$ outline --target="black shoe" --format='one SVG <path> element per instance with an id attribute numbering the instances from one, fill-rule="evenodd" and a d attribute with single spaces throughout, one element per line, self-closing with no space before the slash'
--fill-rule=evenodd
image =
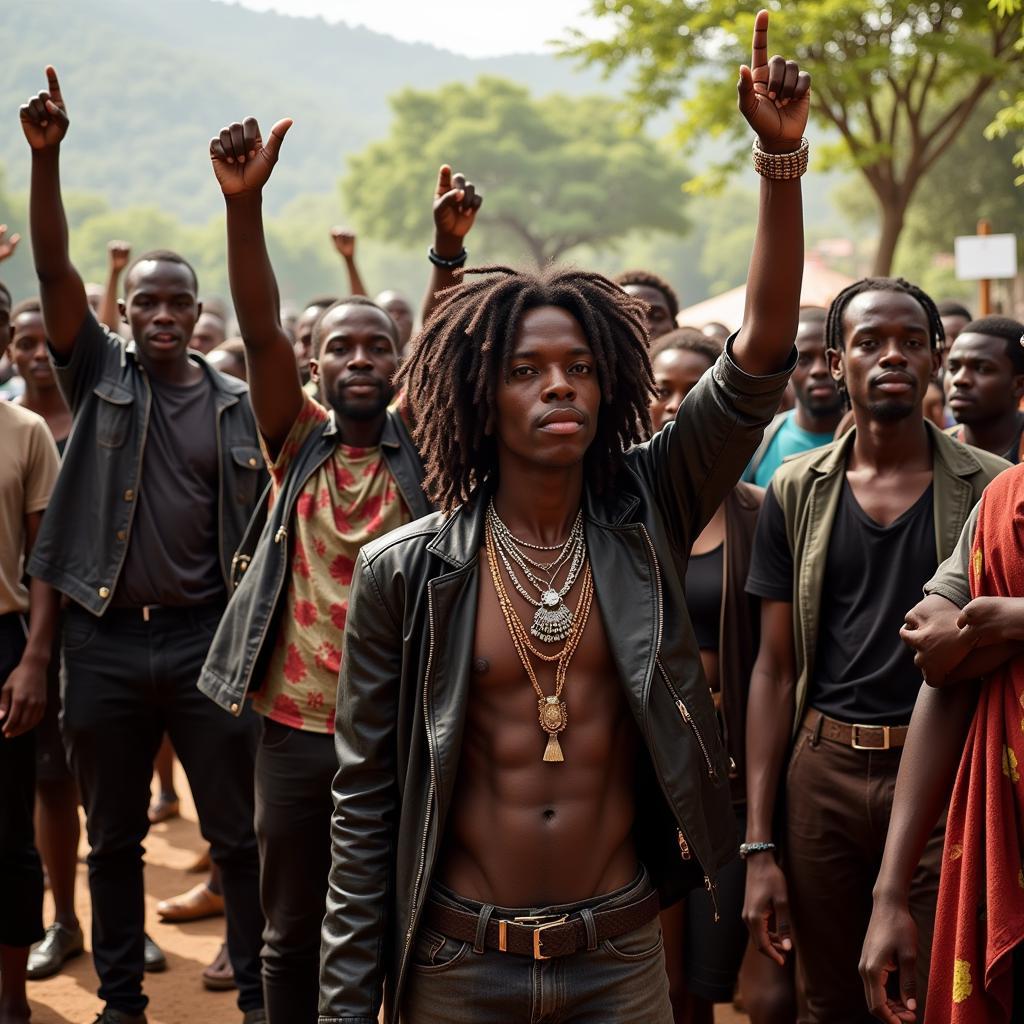
<path id="1" fill-rule="evenodd" d="M 145 937 L 144 960 L 144 968 L 146 972 L 153 973 L 159 973 L 165 971 L 168 965 L 166 957 L 162 950 L 150 936 L 146 933 Z M 133 1019 L 129 1024 L 136 1024 Z"/>
<path id="2" fill-rule="evenodd" d="M 262 1007 L 245 1011 L 242 1020 L 242 1024 L 267 1024 L 267 1017 L 265 1009 Z"/>
<path id="3" fill-rule="evenodd" d="M 81 954 L 84 947 L 83 934 L 79 926 L 72 930 L 55 921 L 46 931 L 44 938 L 32 946 L 27 963 L 26 977 L 31 980 L 41 980 L 57 974 L 65 962 Z"/>
<path id="4" fill-rule="evenodd" d="M 147 1024 L 147 1019 L 144 1013 L 136 1014 L 131 1014 L 114 1009 L 108 1006 L 97 1016 L 93 1024 Z"/>

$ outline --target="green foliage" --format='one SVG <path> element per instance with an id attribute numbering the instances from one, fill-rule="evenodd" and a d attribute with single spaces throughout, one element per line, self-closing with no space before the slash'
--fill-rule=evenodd
<path id="1" fill-rule="evenodd" d="M 436 179 L 437 168 L 445 161 L 480 183 L 486 197 L 483 214 L 470 244 L 492 257 L 504 253 L 524 254 L 542 264 L 582 245 L 600 245 L 640 228 L 680 233 L 687 229 L 681 186 L 688 173 L 678 159 L 640 132 L 621 104 L 599 97 L 571 98 L 555 95 L 535 100 L 521 85 L 486 76 L 471 84 L 449 84 L 432 93 L 407 89 L 392 99 L 393 117 L 389 136 L 351 158 L 341 191 L 361 234 L 416 245 L 431 236 L 430 183 Z"/>
<path id="2" fill-rule="evenodd" d="M 724 134 L 739 140 L 747 131 L 734 106 L 738 64 L 749 62 L 753 17 L 762 6 L 773 11 L 769 50 L 797 60 L 812 74 L 812 118 L 838 133 L 843 147 L 828 149 L 827 156 L 861 172 L 882 209 L 883 231 L 875 271 L 887 273 L 906 209 L 919 181 L 958 135 L 982 97 L 997 83 L 1014 75 L 1022 57 L 1014 45 L 1022 30 L 1020 9 L 990 9 L 986 0 L 807 0 L 796 8 L 776 0 L 591 0 L 591 12 L 606 19 L 613 29 L 610 38 L 589 40 L 576 31 L 565 44 L 565 53 L 610 71 L 626 67 L 634 69 L 629 99 L 643 117 L 681 100 L 683 118 L 679 136 L 690 141 L 705 135 Z M 1021 0 L 993 0 L 993 4 L 1018 5 Z"/>

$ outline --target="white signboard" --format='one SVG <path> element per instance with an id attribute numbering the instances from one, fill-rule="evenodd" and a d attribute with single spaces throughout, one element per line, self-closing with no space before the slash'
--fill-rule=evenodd
<path id="1" fill-rule="evenodd" d="M 955 238 L 955 273 L 958 280 L 1004 279 L 1015 278 L 1017 271 L 1017 242 L 1015 234 L 996 234 L 992 235 L 960 236 Z"/>

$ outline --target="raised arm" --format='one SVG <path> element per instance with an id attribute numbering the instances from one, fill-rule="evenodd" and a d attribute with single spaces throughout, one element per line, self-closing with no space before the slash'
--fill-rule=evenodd
<path id="1" fill-rule="evenodd" d="M 26 102 L 20 109 L 21 125 L 32 152 L 29 215 L 32 246 L 47 334 L 54 349 L 61 358 L 69 358 L 76 337 L 89 311 L 84 283 L 70 260 L 67 224 L 62 200 L 59 173 L 60 146 L 69 126 L 69 118 L 55 69 L 49 65 L 46 69 L 48 88 Z"/>
<path id="2" fill-rule="evenodd" d="M 799 176 L 785 181 L 762 176 L 757 229 L 748 273 L 744 322 L 733 348 L 734 358 L 745 371 L 753 375 L 767 375 L 783 369 L 793 345 L 797 327 L 804 257 L 802 200 Z M 751 65 L 741 67 L 738 88 L 739 108 L 756 135 L 759 148 L 767 154 L 795 153 L 800 147 L 808 117 L 810 94 L 810 76 L 795 63 L 777 55 L 768 60 L 768 12 L 763 10 L 756 17 L 753 36 Z"/>
<path id="3" fill-rule="evenodd" d="M 472 228 L 484 198 L 461 172 L 453 174 L 450 165 L 444 164 L 439 170 L 433 203 L 433 215 L 435 228 L 432 252 L 438 262 L 432 262 L 432 271 L 421 312 L 421 322 L 425 323 L 436 305 L 438 293 L 459 283 L 461 279 L 455 272 L 465 263 L 465 239 Z M 453 262 L 456 266 L 446 266 L 445 262 Z"/>
<path id="4" fill-rule="evenodd" d="M 116 334 L 120 315 L 118 304 L 120 279 L 131 258 L 131 246 L 129 242 L 120 240 L 113 240 L 108 243 L 108 274 L 103 298 L 100 306 L 98 320 Z"/>
<path id="5" fill-rule="evenodd" d="M 213 169 L 225 199 L 229 280 L 241 335 L 245 345 L 251 400 L 258 426 L 272 456 L 276 456 L 303 406 L 304 398 L 291 340 L 281 325 L 279 292 L 267 250 L 262 214 L 262 191 L 276 163 L 283 139 L 292 123 L 290 117 L 276 122 L 265 145 L 255 117 L 226 126 L 209 144 Z"/>
<path id="6" fill-rule="evenodd" d="M 350 230 L 340 226 L 336 226 L 331 229 L 331 236 L 334 247 L 345 263 L 349 282 L 349 294 L 366 296 L 368 293 L 362 280 L 355 261 L 356 235 Z"/>
<path id="7" fill-rule="evenodd" d="M 747 760 L 746 777 L 748 807 L 746 842 L 773 842 L 773 821 L 779 784 L 789 746 L 794 715 L 796 673 L 793 640 L 792 603 L 763 599 L 762 604 L 760 649 L 752 672 L 748 701 L 746 739 Z M 791 947 L 787 885 L 773 851 L 750 854 L 747 864 L 746 888 L 743 915 L 755 946 L 760 952 L 781 964 Z"/>

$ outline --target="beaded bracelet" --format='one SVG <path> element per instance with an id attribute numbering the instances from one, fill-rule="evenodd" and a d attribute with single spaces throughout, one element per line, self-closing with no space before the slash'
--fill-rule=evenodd
<path id="1" fill-rule="evenodd" d="M 755 171 L 763 177 L 774 180 L 792 180 L 800 177 L 807 171 L 809 158 L 809 145 L 806 138 L 802 138 L 799 148 L 792 153 L 770 153 L 760 148 L 759 141 L 755 138 L 752 147 L 752 154 Z"/>
<path id="2" fill-rule="evenodd" d="M 764 852 L 772 852 L 776 850 L 776 844 L 772 842 L 751 842 L 749 843 L 742 843 L 739 848 L 739 856 L 745 860 L 749 855 Z"/>

